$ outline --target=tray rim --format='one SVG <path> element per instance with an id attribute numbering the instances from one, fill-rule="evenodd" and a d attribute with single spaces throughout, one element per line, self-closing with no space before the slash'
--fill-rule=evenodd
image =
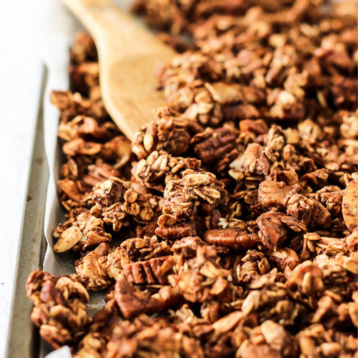
<path id="1" fill-rule="evenodd" d="M 25 198 L 23 207 L 21 228 L 18 245 L 14 283 L 12 294 L 10 317 L 8 328 L 7 342 L 5 352 L 5 357 L 9 358 L 18 357 L 28 358 L 38 356 L 40 344 L 40 339 L 38 331 L 30 320 L 30 316 L 33 305 L 30 299 L 25 295 L 25 285 L 29 273 L 36 269 L 42 268 L 44 255 L 47 243 L 44 233 L 44 217 L 49 175 L 49 170 L 44 145 L 44 121 L 43 117 L 44 107 L 43 103 L 47 78 L 47 68 L 43 66 L 40 94 L 37 109 L 36 127 L 33 139 L 32 151 Z"/>

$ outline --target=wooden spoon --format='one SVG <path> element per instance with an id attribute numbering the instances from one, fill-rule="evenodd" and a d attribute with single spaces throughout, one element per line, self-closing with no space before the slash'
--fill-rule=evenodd
<path id="1" fill-rule="evenodd" d="M 129 139 L 133 139 L 133 134 L 142 126 L 155 119 L 153 109 L 165 105 L 163 93 L 156 90 L 158 83 L 154 73 L 155 67 L 175 57 L 175 51 L 161 42 L 157 37 L 137 24 L 132 16 L 121 10 L 109 0 L 62 0 L 87 29 L 94 39 L 96 44 L 99 57 L 100 85 L 102 96 L 106 109 L 120 129 Z"/>

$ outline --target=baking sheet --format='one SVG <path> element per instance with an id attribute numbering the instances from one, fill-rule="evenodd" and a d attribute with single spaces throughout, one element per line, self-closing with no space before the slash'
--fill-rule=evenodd
<path id="1" fill-rule="evenodd" d="M 43 67 L 42 85 L 35 130 L 26 196 L 24 205 L 22 225 L 20 237 L 12 302 L 11 318 L 9 324 L 8 337 L 6 353 L 6 357 L 10 358 L 19 357 L 24 358 L 39 357 L 39 345 L 40 339 L 38 331 L 31 322 L 30 317 L 32 309 L 32 302 L 26 297 L 25 290 L 25 283 L 30 272 L 34 270 L 42 267 L 46 243 L 44 236 L 44 216 L 48 179 L 48 169 L 44 149 L 43 120 L 43 106 L 42 102 L 43 98 L 44 88 L 46 81 L 46 69 Z"/>

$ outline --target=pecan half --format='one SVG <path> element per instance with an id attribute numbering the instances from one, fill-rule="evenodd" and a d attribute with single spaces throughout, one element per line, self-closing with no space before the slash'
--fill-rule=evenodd
<path id="1" fill-rule="evenodd" d="M 229 248 L 235 250 L 246 250 L 254 248 L 260 241 L 258 235 L 254 233 L 249 233 L 245 231 L 241 231 L 233 229 L 226 229 L 220 230 L 212 230 L 206 231 L 203 237 L 204 241 L 212 245 L 217 246 L 221 246 Z"/>

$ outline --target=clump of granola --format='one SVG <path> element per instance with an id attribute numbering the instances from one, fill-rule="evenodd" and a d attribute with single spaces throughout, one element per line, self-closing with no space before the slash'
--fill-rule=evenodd
<path id="1" fill-rule="evenodd" d="M 178 51 L 178 56 L 157 71 L 159 86 L 167 101 L 167 107 L 156 109 L 157 120 L 139 129 L 132 143 L 119 132 L 104 108 L 99 87 L 99 68 L 95 44 L 89 34 L 79 34 L 71 50 L 70 91 L 53 91 L 50 99 L 60 110 L 61 118 L 58 133 L 66 159 L 58 184 L 60 201 L 66 211 L 66 221 L 56 227 L 54 251 L 59 254 L 71 250 L 76 257 L 75 273 L 67 277 L 56 277 L 41 271 L 34 271 L 28 279 L 27 293 L 34 303 L 32 319 L 40 329 L 40 334 L 55 348 L 70 344 L 74 357 L 178 357 L 295 358 L 356 357 L 358 350 L 357 328 L 358 324 L 358 147 L 357 70 L 358 60 L 357 3 L 352 0 L 334 3 L 327 10 L 325 1 L 287 0 L 281 1 L 230 0 L 134 0 L 134 11 L 143 15 L 149 23 L 166 32 L 159 37 Z M 90 319 L 85 306 L 91 291 L 106 291 L 105 306 Z"/>
<path id="2" fill-rule="evenodd" d="M 77 343 L 84 336 L 92 319 L 88 316 L 86 305 L 89 299 L 88 291 L 77 281 L 68 277 L 63 277 L 59 278 L 41 271 L 35 271 L 28 277 L 27 284 L 27 296 L 34 302 L 34 307 L 31 316 L 32 321 L 39 327 L 41 336 L 48 342 L 56 348 L 66 345 Z"/>

